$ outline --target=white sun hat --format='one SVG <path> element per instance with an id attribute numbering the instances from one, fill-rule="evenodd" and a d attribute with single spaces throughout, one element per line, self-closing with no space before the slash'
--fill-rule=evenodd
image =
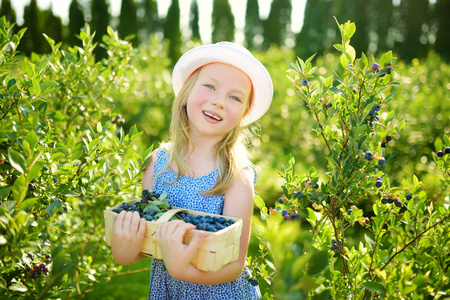
<path id="1" fill-rule="evenodd" d="M 244 126 L 252 123 L 262 117 L 268 109 L 271 103 L 273 95 L 273 85 L 270 75 L 267 70 L 246 48 L 235 43 L 227 42 L 219 42 L 219 43 L 204 45 L 196 47 L 183 54 L 174 67 L 172 77 L 172 84 L 175 95 L 177 95 L 186 81 L 196 69 L 204 65 L 216 62 L 229 64 L 243 71 L 251 80 L 253 88 L 253 97 L 249 112 L 243 119 Z"/>

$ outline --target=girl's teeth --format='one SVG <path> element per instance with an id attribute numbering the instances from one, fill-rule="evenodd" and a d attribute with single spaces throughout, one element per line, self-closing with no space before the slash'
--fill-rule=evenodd
<path id="1" fill-rule="evenodd" d="M 206 112 L 204 112 L 204 114 L 216 120 L 221 121 L 221 118 L 218 117 L 210 113 Z"/>

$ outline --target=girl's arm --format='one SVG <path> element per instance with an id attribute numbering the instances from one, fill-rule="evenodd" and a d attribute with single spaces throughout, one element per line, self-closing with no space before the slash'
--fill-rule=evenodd
<path id="1" fill-rule="evenodd" d="M 201 271 L 192 265 L 190 263 L 203 236 L 201 232 L 197 233 L 188 246 L 182 243 L 183 237 L 187 230 L 195 228 L 195 226 L 181 221 L 173 221 L 162 224 L 157 232 L 157 239 L 160 246 L 166 268 L 173 277 L 182 280 L 202 284 L 218 284 L 232 281 L 237 279 L 242 272 L 244 267 L 250 238 L 251 222 L 253 211 L 254 192 L 252 179 L 248 170 L 243 170 L 240 177 L 232 185 L 225 194 L 225 201 L 223 215 L 233 217 L 242 218 L 243 222 L 242 231 L 240 240 L 239 259 L 226 265 L 219 270 L 213 273 Z"/>
<path id="2" fill-rule="evenodd" d="M 146 227 L 146 221 L 144 218 L 140 218 L 139 213 L 135 212 L 134 213 L 122 211 L 118 216 L 114 216 L 113 232 L 111 246 L 113 257 L 116 262 L 123 265 L 127 265 L 148 257 L 140 253 L 143 243 L 144 235 Z M 152 158 L 142 176 L 142 188 L 151 190 L 153 187 L 152 177 L 156 151 L 156 150 L 151 154 Z"/>

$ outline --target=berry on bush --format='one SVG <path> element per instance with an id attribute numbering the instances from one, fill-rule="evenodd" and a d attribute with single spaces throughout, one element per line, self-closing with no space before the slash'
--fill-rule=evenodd
<path id="1" fill-rule="evenodd" d="M 375 73 L 379 72 L 380 69 L 380 65 L 379 64 L 375 62 L 376 63 L 373 63 L 371 67 L 373 72 Z"/>
<path id="2" fill-rule="evenodd" d="M 308 84 L 308 80 L 304 79 L 301 81 L 301 85 L 303 86 L 307 86 Z"/>
<path id="3" fill-rule="evenodd" d="M 406 200 L 411 200 L 412 199 L 412 195 L 410 194 L 408 194 L 405 196 Z"/>
<path id="4" fill-rule="evenodd" d="M 371 160 L 373 159 L 373 155 L 371 151 L 366 151 L 365 156 L 366 159 L 370 161 Z"/>
<path id="5" fill-rule="evenodd" d="M 437 151 L 436 155 L 439 157 L 443 157 L 444 153 L 442 150 L 438 150 L 440 151 Z"/>
<path id="6" fill-rule="evenodd" d="M 249 280 L 250 284 L 253 286 L 258 286 L 259 282 L 256 278 L 253 278 Z"/>

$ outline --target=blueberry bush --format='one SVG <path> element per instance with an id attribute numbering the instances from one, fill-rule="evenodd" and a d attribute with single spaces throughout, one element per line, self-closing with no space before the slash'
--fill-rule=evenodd
<path id="1" fill-rule="evenodd" d="M 45 36 L 52 50 L 52 54 L 41 56 L 33 54 L 30 58 L 18 56 L 16 50 L 25 30 L 10 36 L 12 26 L 3 17 L 0 21 L 0 176 L 0 299 L 36 299 L 81 297 L 91 290 L 93 284 L 120 270 L 111 258 L 110 252 L 103 240 L 103 209 L 137 194 L 139 178 L 151 147 L 139 155 L 134 143 L 141 134 L 134 125 L 125 132 L 123 128 L 124 121 L 114 110 L 110 93 L 111 88 L 126 90 L 135 71 L 129 62 L 136 54 L 129 43 L 119 40 L 116 32 L 109 28 L 108 35 L 103 37 L 103 42 L 108 54 L 107 59 L 96 61 L 93 52 L 93 35 L 88 26 L 78 35 L 83 45 L 64 50 L 50 38 Z"/>
<path id="2" fill-rule="evenodd" d="M 412 173 L 396 185 L 392 182 L 387 167 L 396 160 L 396 153 L 390 149 L 391 138 L 400 134 L 406 123 L 397 119 L 392 103 L 396 101 L 396 89 L 400 84 L 395 75 L 396 60 L 391 51 L 384 53 L 377 61 L 362 54 L 359 59 L 349 41 L 356 29 L 355 23 L 338 24 L 342 42 L 333 46 L 339 53 L 337 68 L 329 77 L 316 74 L 318 69 L 312 62 L 314 57 L 292 63 L 286 75 L 296 90 L 299 99 L 315 122 L 314 132 L 322 141 L 322 147 L 325 157 L 324 166 L 312 167 L 301 175 L 296 170 L 296 159 L 292 154 L 287 157 L 282 169 L 277 172 L 282 181 L 282 194 L 271 208 L 260 197 L 256 197 L 256 204 L 260 211 L 260 217 L 254 217 L 254 233 L 259 239 L 259 253 L 251 256 L 249 263 L 263 286 L 264 299 L 438 299 L 450 293 L 450 282 L 448 274 L 450 244 L 449 195 L 439 202 L 431 201 L 421 189 L 423 183 Z M 449 140 L 446 134 L 436 140 L 432 155 L 438 168 L 444 174 L 439 186 L 445 191 L 449 185 Z"/>
<path id="3" fill-rule="evenodd" d="M 450 102 L 444 101 L 449 89 L 450 68 L 435 55 L 408 65 L 389 52 L 376 57 L 357 57 L 349 43 L 355 24 L 341 24 L 342 43 L 335 45 L 335 50 L 318 57 L 295 61 L 287 73 L 290 80 L 285 80 L 286 69 L 295 55 L 291 49 L 273 47 L 262 53 L 254 53 L 267 67 L 274 80 L 274 101 L 250 143 L 253 161 L 258 168 L 258 178 L 254 229 L 249 250 L 249 264 L 254 271 L 251 284 L 259 283 L 265 298 L 300 299 L 400 299 L 438 299 L 449 293 L 448 278 L 448 220 L 450 159 L 446 150 L 449 146 L 450 118 L 445 112 L 450 109 Z M 148 289 L 148 259 L 126 268 L 115 264 L 103 239 L 103 210 L 141 195 L 139 177 L 153 142 L 165 139 L 170 119 L 170 105 L 173 99 L 167 46 L 153 36 L 149 44 L 134 48 L 127 42 L 119 40 L 111 27 L 99 46 L 92 43 L 93 34 L 87 26 L 78 36 L 83 46 L 70 48 L 47 39 L 52 48 L 52 54 L 23 57 L 16 50 L 24 31 L 11 35 L 11 24 L 1 19 L 0 37 L 0 298 L 40 299 L 45 298 L 121 299 L 132 293 L 145 300 Z M 97 47 L 106 47 L 108 57 L 96 61 L 92 51 Z M 187 42 L 183 51 L 196 45 Z"/>

